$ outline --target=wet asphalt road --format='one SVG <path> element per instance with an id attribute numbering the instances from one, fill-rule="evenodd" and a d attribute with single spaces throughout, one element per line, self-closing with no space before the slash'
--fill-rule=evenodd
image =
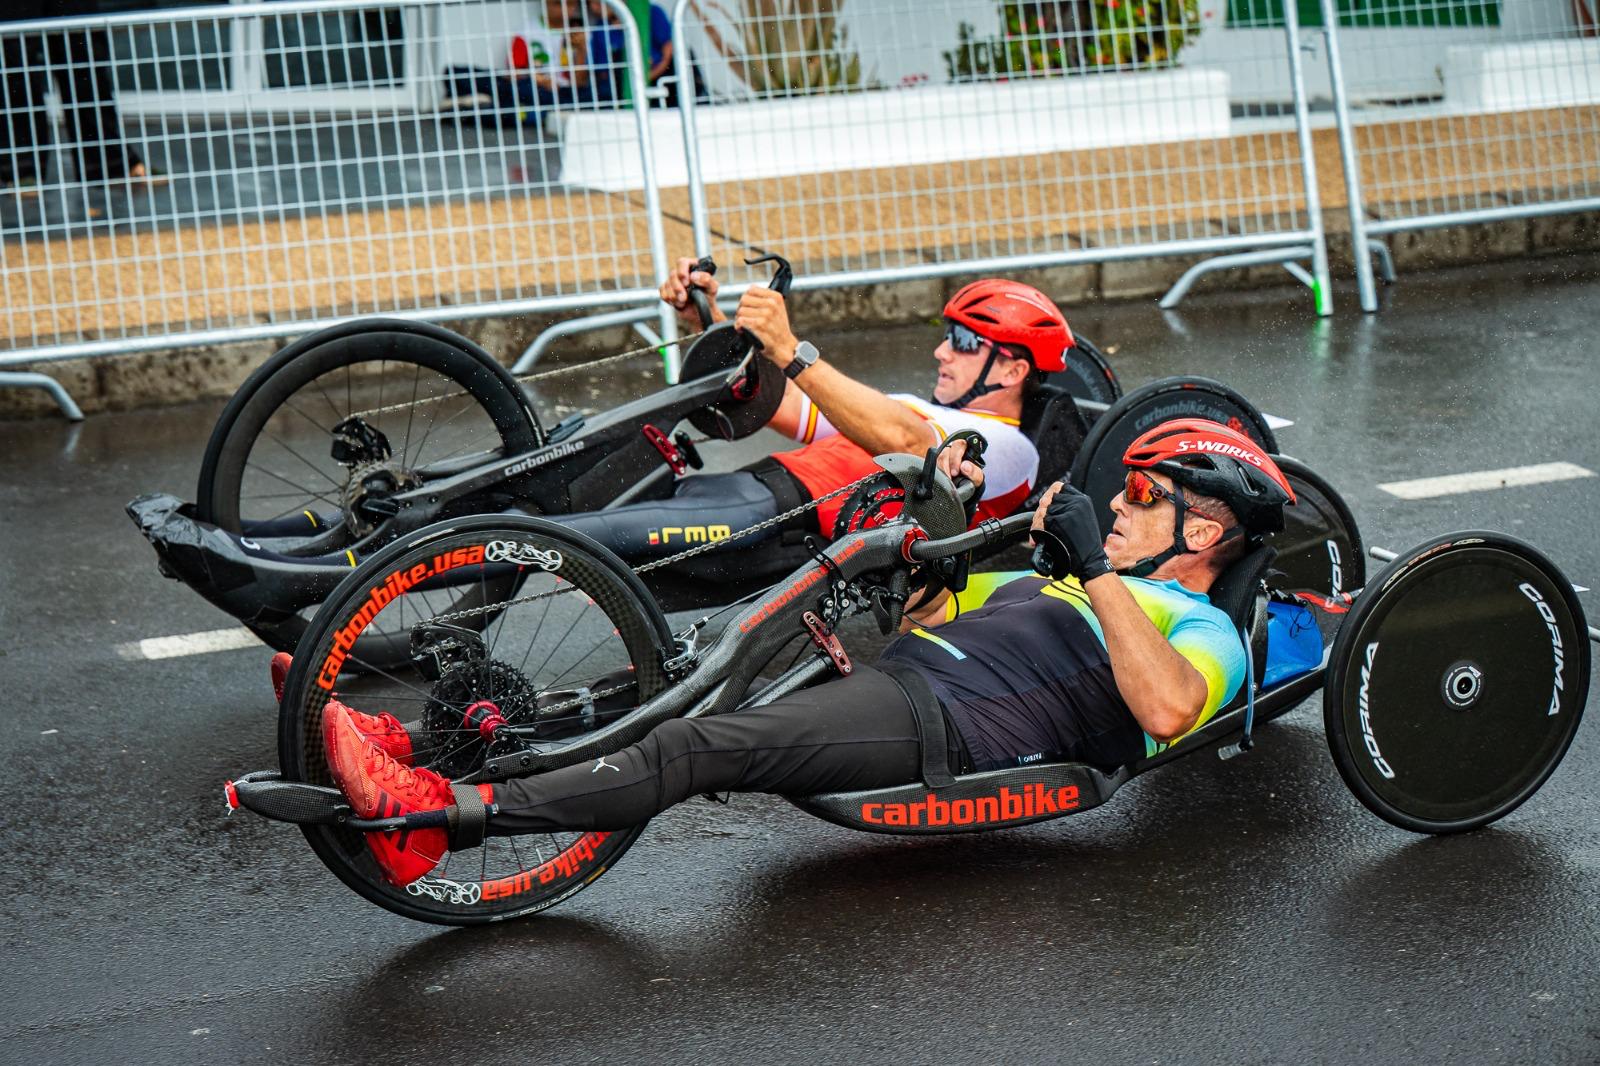
<path id="1" fill-rule="evenodd" d="M 120 508 L 139 491 L 189 491 L 217 405 L 98 416 L 77 430 L 57 421 L 0 425 L 0 672 L 3 688 L 0 848 L 13 878 L 2 902 L 0 1061 L 53 1063 L 1066 1061 L 1137 1062 L 1591 1063 L 1600 1057 L 1600 806 L 1593 801 L 1600 728 L 1591 711 L 1562 767 L 1532 801 L 1492 829 L 1442 840 L 1416 837 L 1377 821 L 1342 786 L 1325 750 L 1318 699 L 1268 729 L 1252 755 L 1224 763 L 1205 752 L 1140 779 L 1085 817 L 983 836 L 911 841 L 860 835 L 813 820 L 775 799 L 739 797 L 726 809 L 697 800 L 660 818 L 612 873 L 548 915 L 495 928 L 443 932 L 366 905 L 322 868 L 292 828 L 222 812 L 221 781 L 276 762 L 264 649 L 128 663 L 114 649 L 130 639 L 223 628 L 230 620 L 158 572 Z M 1382 315 L 1315 322 L 1297 293 L 1204 296 L 1173 317 L 1145 305 L 1098 307 L 1073 315 L 1076 327 L 1108 349 L 1126 385 L 1181 371 L 1213 374 L 1295 424 L 1279 441 L 1344 491 L 1368 541 L 1399 548 L 1446 529 L 1482 525 L 1531 537 L 1579 583 L 1600 585 L 1600 478 L 1403 503 L 1375 488 L 1389 480 L 1564 460 L 1600 471 L 1594 312 L 1600 260 L 1566 260 L 1405 279 Z M 923 391 L 930 326 L 815 339 L 865 380 Z M 588 387 L 576 383 L 547 402 L 584 403 Z M 642 372 L 605 383 L 608 396 L 646 381 Z"/>

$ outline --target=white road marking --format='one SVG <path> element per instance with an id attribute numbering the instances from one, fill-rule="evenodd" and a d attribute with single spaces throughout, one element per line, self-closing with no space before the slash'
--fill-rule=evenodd
<path id="1" fill-rule="evenodd" d="M 259 638 L 244 627 L 233 628 L 146 639 L 117 645 L 117 655 L 130 660 L 157 660 L 253 647 L 264 647 Z"/>
<path id="2" fill-rule="evenodd" d="M 1529 485 L 1596 476 L 1594 471 L 1565 461 L 1543 464 L 1392 482 L 1378 485 L 1379 489 L 1399 498 L 1413 500 L 1470 492 Z"/>
<path id="3" fill-rule="evenodd" d="M 1288 419 L 1265 412 L 1261 412 L 1267 424 L 1268 428 L 1274 431 L 1295 425 L 1293 420 Z"/>

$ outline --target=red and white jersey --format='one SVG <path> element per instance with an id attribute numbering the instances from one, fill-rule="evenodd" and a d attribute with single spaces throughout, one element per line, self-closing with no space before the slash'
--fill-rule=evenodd
<path id="1" fill-rule="evenodd" d="M 1003 518 L 1015 512 L 1031 492 L 1037 475 L 1039 457 L 1033 442 L 1019 430 L 1017 420 L 984 411 L 944 407 L 910 395 L 893 394 L 889 397 L 905 405 L 931 424 L 941 440 L 957 430 L 972 429 L 981 432 L 988 442 L 983 492 L 974 522 L 987 518 Z M 867 451 L 841 435 L 809 399 L 805 398 L 797 438 L 807 446 L 772 456 L 803 484 L 813 500 L 879 470 Z M 843 497 L 823 503 L 817 510 L 819 530 L 828 535 L 847 499 Z"/>

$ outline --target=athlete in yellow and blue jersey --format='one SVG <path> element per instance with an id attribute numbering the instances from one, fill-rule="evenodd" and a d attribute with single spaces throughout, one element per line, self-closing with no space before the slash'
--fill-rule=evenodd
<path id="1" fill-rule="evenodd" d="M 481 831 L 493 835 L 632 827 L 692 794 L 746 790 L 789 796 L 868 790 L 930 779 L 929 763 L 943 762 L 951 774 L 1062 759 L 1115 767 L 1187 736 L 1234 696 L 1245 675 L 1245 650 L 1229 619 L 1206 598 L 1217 578 L 1266 534 L 1280 528 L 1293 491 L 1276 464 L 1249 439 L 1214 422 L 1166 422 L 1137 439 L 1124 455 L 1125 488 L 1111 503 L 1116 523 L 1103 541 L 1089 498 L 1058 484 L 1047 493 L 1035 516 L 1035 569 L 1049 578 L 1010 574 L 975 578 L 960 596 L 936 598 L 911 610 L 911 627 L 888 646 L 877 667 L 859 666 L 848 676 L 731 714 L 667 720 L 639 741 L 593 762 L 474 787 L 478 794 L 463 801 L 450 781 L 413 762 L 412 727 L 330 701 L 324 713 L 324 743 L 332 775 L 361 817 L 421 814 L 468 804 L 482 813 Z M 448 848 L 478 843 L 436 827 L 369 836 L 373 855 L 394 884 L 406 884 L 433 869 Z M 938 458 L 942 469 L 982 481 L 958 439 Z"/>
<path id="2" fill-rule="evenodd" d="M 974 769 L 983 770 L 1065 758 L 1111 766 L 1160 751 L 1168 745 L 1143 731 L 1118 692 L 1102 626 L 1079 579 L 1051 580 L 1026 571 L 974 575 L 964 591 L 943 603 L 944 623 L 935 630 L 919 625 L 891 644 L 882 658 L 911 664 L 928 679 L 966 745 Z M 1178 581 L 1122 577 L 1124 586 L 1161 636 L 1206 681 L 1204 704 L 1186 733 L 1205 723 L 1238 692 L 1247 671 L 1241 639 L 1224 613 Z"/>

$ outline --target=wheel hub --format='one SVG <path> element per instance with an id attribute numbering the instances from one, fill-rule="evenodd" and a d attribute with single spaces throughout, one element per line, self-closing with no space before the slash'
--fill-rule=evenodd
<path id="1" fill-rule="evenodd" d="M 387 461 L 379 461 L 354 468 L 344 489 L 343 510 L 346 527 L 351 534 L 358 537 L 370 534 L 380 522 L 396 513 L 398 507 L 389 501 L 395 495 L 419 487 L 422 481 L 412 472 Z"/>
<path id="2" fill-rule="evenodd" d="M 1454 664 L 1446 671 L 1442 681 L 1441 687 L 1445 700 L 1451 706 L 1464 711 L 1474 705 L 1481 696 L 1483 688 L 1483 671 L 1476 664 L 1466 661 Z"/>

